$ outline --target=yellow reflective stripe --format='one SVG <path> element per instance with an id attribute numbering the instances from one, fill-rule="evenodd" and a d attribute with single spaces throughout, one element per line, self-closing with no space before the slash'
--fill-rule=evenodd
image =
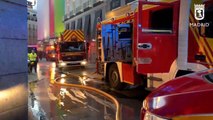
<path id="1" fill-rule="evenodd" d="M 172 118 L 172 120 L 213 120 L 213 115 L 202 115 L 204 116 L 200 115 L 193 115 L 195 116 L 192 115 L 190 116 L 181 116 Z"/>
<path id="2" fill-rule="evenodd" d="M 66 36 L 69 35 L 69 31 L 67 30 L 65 30 L 63 34 L 63 39 L 66 40 Z"/>
<path id="3" fill-rule="evenodd" d="M 213 55 L 212 57 L 211 51 L 208 47 L 207 43 L 208 44 L 207 42 L 206 44 L 204 38 L 196 34 L 197 32 L 199 35 L 199 31 L 197 27 L 192 28 L 191 26 L 190 28 L 192 32 L 193 32 L 194 36 L 195 37 L 197 42 L 199 46 L 202 50 L 203 53 L 209 57 L 206 57 L 207 63 L 210 64 L 211 64 L 213 60 Z M 194 18 L 192 13 L 194 12 L 190 12 L 190 19 L 193 23 L 197 23 L 197 22 Z M 209 65 L 210 68 L 213 68 L 211 67 L 213 66 Z M 206 49 L 206 53 L 205 51 Z"/>
<path id="4" fill-rule="evenodd" d="M 72 32 L 67 30 L 66 34 L 64 34 L 63 38 L 64 36 L 64 40 L 68 40 L 69 37 Z"/>
<path id="5" fill-rule="evenodd" d="M 190 28 L 194 36 L 197 43 L 199 47 L 199 50 L 203 52 L 205 54 L 206 54 L 204 48 L 200 42 L 199 41 L 198 37 L 197 37 L 195 32 L 191 26 Z M 207 56 L 206 59 L 207 63 L 210 63 L 210 61 Z"/>
<path id="6" fill-rule="evenodd" d="M 37 57 L 37 54 L 31 54 L 33 53 L 29 54 L 29 60 L 32 61 L 36 61 Z"/>
<path id="7" fill-rule="evenodd" d="M 210 61 L 213 61 L 213 58 L 211 53 L 206 43 L 205 42 L 203 37 L 200 37 L 200 40 L 203 44 L 207 52 L 206 54 L 208 54 L 208 56 L 210 59 Z"/>
<path id="8" fill-rule="evenodd" d="M 84 35 L 82 31 L 78 30 L 65 30 L 64 35 L 63 33 L 63 37 L 64 41 L 70 41 L 72 37 L 72 36 L 76 36 L 77 40 L 82 41 L 84 40 Z"/>

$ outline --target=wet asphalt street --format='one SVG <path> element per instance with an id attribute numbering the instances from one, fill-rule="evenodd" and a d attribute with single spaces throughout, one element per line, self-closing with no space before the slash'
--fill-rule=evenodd
<path id="1" fill-rule="evenodd" d="M 38 63 L 37 73 L 32 73 L 28 75 L 29 83 L 29 98 L 28 103 L 29 111 L 31 115 L 31 119 L 38 120 L 114 120 L 118 119 L 125 120 L 139 120 L 140 116 L 140 110 L 143 100 L 148 93 L 141 86 L 127 88 L 121 91 L 117 91 L 109 87 L 108 84 L 103 81 L 99 75 L 95 74 L 95 65 L 89 65 L 85 68 L 76 67 L 67 69 L 60 71 L 55 67 L 55 62 L 50 62 L 42 61 Z M 101 94 L 97 91 L 92 90 L 83 88 L 78 86 L 72 86 L 73 84 L 76 85 L 88 86 L 91 87 L 96 88 L 109 94 L 115 98 L 119 103 L 119 112 L 115 101 L 111 98 L 105 95 Z M 55 82 L 60 84 L 54 84 Z M 69 85 L 63 85 L 67 83 Z"/>

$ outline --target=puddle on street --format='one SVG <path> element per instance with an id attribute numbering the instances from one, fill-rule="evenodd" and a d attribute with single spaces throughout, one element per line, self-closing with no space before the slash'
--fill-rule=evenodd
<path id="1" fill-rule="evenodd" d="M 115 120 L 116 108 L 112 101 L 104 96 L 101 95 L 95 92 L 81 89 L 77 88 L 63 87 L 58 88 L 60 89 L 58 93 L 56 93 L 58 99 L 55 102 L 57 109 L 57 116 L 66 120 L 103 120 Z"/>
<path id="2" fill-rule="evenodd" d="M 120 110 L 121 120 L 139 119 L 140 110 L 142 102 L 133 96 L 139 96 L 138 93 L 143 94 L 142 90 L 129 90 L 129 89 L 121 91 L 117 91 L 110 88 L 108 84 L 103 81 L 89 78 L 83 76 L 79 77 L 66 74 L 68 72 L 63 72 L 58 71 L 55 67 L 50 67 L 50 69 L 44 69 L 42 65 L 42 71 L 39 71 L 40 77 L 45 79 L 39 81 L 31 86 L 31 87 L 35 89 L 35 95 L 36 99 L 34 101 L 34 107 L 31 109 L 36 109 L 34 111 L 39 118 L 40 119 L 70 120 L 116 120 L 116 109 L 115 105 L 112 100 L 105 96 L 100 95 L 96 92 L 84 89 L 77 88 L 71 87 L 63 86 L 63 83 L 70 84 L 87 86 L 96 88 L 110 94 L 116 98 L 120 104 L 121 108 Z M 62 84 L 60 85 L 48 84 L 52 80 Z M 72 70 L 73 75 L 75 72 L 75 70 Z M 31 105 L 33 103 L 28 103 Z"/>

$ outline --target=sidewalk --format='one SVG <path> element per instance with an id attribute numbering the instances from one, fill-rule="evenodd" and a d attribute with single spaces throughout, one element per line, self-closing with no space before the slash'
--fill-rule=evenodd
<path id="1" fill-rule="evenodd" d="M 31 87 L 32 87 L 30 83 L 32 83 L 38 81 L 38 78 L 37 73 L 28 73 L 28 87 L 29 85 L 28 90 L 29 88 L 28 92 L 29 90 L 28 96 L 28 100 L 30 100 L 30 94 L 32 91 L 31 92 Z M 30 108 L 31 106 L 30 107 L 28 102 L 28 120 L 37 120 L 37 117 L 36 119 L 32 112 L 32 109 Z"/>
<path id="2" fill-rule="evenodd" d="M 39 79 L 38 78 L 37 73 L 28 73 L 28 83 L 35 82 Z"/>

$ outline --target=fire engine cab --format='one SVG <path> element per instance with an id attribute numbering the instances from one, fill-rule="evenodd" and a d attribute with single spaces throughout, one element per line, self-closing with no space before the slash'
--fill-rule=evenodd
<path id="1" fill-rule="evenodd" d="M 98 23 L 97 28 L 97 34 L 98 58 L 97 68 L 99 73 L 103 74 L 105 79 L 110 83 L 111 87 L 118 89 L 122 89 L 126 83 L 133 85 L 142 84 L 148 88 L 155 88 L 167 81 L 176 77 L 193 72 L 202 70 L 213 67 L 213 16 L 212 18 L 213 10 L 213 2 L 210 0 L 138 0 L 140 1 L 133 2 L 123 7 L 109 12 L 106 16 L 107 19 Z"/>
<path id="2" fill-rule="evenodd" d="M 84 37 L 83 31 L 79 30 L 65 30 L 61 35 L 58 40 L 56 44 L 56 55 L 57 53 L 56 62 L 56 66 L 60 69 L 67 67 L 80 66 L 84 67 L 87 66 L 86 51 L 86 43 Z"/>

